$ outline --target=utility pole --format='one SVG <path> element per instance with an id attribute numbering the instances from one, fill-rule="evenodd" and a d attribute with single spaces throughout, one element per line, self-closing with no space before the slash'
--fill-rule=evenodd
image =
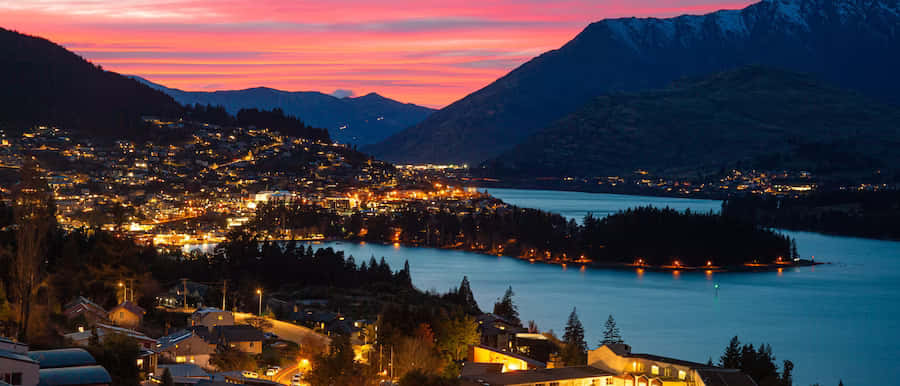
<path id="1" fill-rule="evenodd" d="M 223 290 L 222 309 L 223 311 L 226 310 L 226 297 L 227 283 L 227 279 L 223 281 Z"/>

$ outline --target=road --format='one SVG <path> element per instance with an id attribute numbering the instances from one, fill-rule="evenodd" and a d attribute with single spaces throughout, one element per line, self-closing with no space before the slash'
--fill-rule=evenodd
<path id="1" fill-rule="evenodd" d="M 287 322 L 267 318 L 273 325 L 271 332 L 279 336 L 280 339 L 290 341 L 296 343 L 302 347 L 325 349 L 330 345 L 331 339 L 324 335 L 317 333 L 311 329 Z M 252 314 L 234 312 L 235 323 L 241 323 L 248 318 L 255 316 Z M 310 350 L 313 351 L 321 351 L 319 350 Z"/>

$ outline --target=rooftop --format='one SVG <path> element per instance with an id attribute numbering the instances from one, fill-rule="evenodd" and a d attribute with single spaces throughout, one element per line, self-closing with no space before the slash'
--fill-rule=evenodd
<path id="1" fill-rule="evenodd" d="M 143 308 L 135 304 L 130 301 L 125 301 L 114 307 L 110 311 L 110 313 L 117 309 L 122 308 L 128 310 L 128 311 L 137 315 L 143 315 L 147 312 Z"/>
<path id="2" fill-rule="evenodd" d="M 756 383 L 746 374 L 736 369 L 714 369 L 710 368 L 697 370 L 699 376 L 705 385 L 710 386 L 756 386 Z"/>
<path id="3" fill-rule="evenodd" d="M 248 325 L 233 325 L 229 326 L 215 326 L 214 331 L 215 335 L 220 337 L 225 340 L 231 342 L 241 342 L 260 341 L 264 340 L 264 336 L 263 332 L 256 328 Z"/>
<path id="4" fill-rule="evenodd" d="M 41 369 L 60 368 L 65 367 L 84 366 L 95 365 L 96 361 L 87 351 L 81 348 L 69 348 L 67 349 L 61 349 L 41 351 L 32 351 L 28 353 L 28 356 L 39 363 Z"/>
<path id="5" fill-rule="evenodd" d="M 112 380 L 107 370 L 100 366 L 94 365 L 89 366 L 85 366 L 45 369 L 41 369 L 39 375 L 40 378 L 38 386 L 65 385 L 90 385 L 111 384 Z"/>
<path id="6" fill-rule="evenodd" d="M 162 374 L 164 369 L 168 369 L 170 373 L 173 377 L 189 377 L 196 378 L 201 377 L 208 378 L 211 376 L 199 366 L 194 364 L 162 364 L 158 366 L 160 375 Z"/>
<path id="7" fill-rule="evenodd" d="M 484 385 L 497 386 L 568 380 L 609 376 L 614 376 L 610 372 L 589 366 L 575 366 L 558 368 L 515 371 L 503 373 L 489 373 L 465 377 L 469 381 L 474 381 Z"/>

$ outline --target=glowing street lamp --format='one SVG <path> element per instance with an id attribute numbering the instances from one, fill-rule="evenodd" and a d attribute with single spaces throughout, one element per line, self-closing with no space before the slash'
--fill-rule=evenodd
<path id="1" fill-rule="evenodd" d="M 256 292 L 259 296 L 259 308 L 258 315 L 261 316 L 262 316 L 261 308 L 262 304 L 262 291 L 261 289 L 257 289 Z"/>

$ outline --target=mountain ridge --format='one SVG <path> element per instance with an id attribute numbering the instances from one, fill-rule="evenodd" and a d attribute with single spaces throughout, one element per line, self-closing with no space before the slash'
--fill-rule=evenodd
<path id="1" fill-rule="evenodd" d="M 545 52 L 481 89 L 436 112 L 422 122 L 364 150 L 389 161 L 406 162 L 480 162 L 507 150 L 533 133 L 576 109 L 593 98 L 610 92 L 654 89 L 685 76 L 698 76 L 750 64 L 759 64 L 814 74 L 830 82 L 894 103 L 900 100 L 900 78 L 893 75 L 893 68 L 900 67 L 900 56 L 893 47 L 899 46 L 900 7 L 897 0 L 766 0 L 739 10 L 725 10 L 702 15 L 685 15 L 672 18 L 629 18 L 607 19 L 592 23 L 559 49 Z"/>
<path id="2" fill-rule="evenodd" d="M 808 75 L 759 66 L 748 66 L 699 78 L 681 80 L 664 89 L 631 93 L 617 93 L 599 97 L 484 164 L 478 173 L 499 178 L 559 177 L 586 177 L 628 175 L 639 168 L 658 176 L 682 176 L 716 172 L 723 168 L 743 167 L 766 170 L 808 170 L 820 175 L 843 175 L 868 173 L 900 163 L 900 158 L 892 149 L 900 145 L 900 107 L 873 101 L 862 94 L 837 88 Z"/>
<path id="3" fill-rule="evenodd" d="M 200 91 L 186 91 L 161 85 L 132 74 L 131 77 L 151 87 L 166 93 L 182 104 L 220 105 L 233 114 L 242 108 L 283 109 L 287 114 L 297 116 L 312 126 L 327 128 L 334 139 L 340 142 L 361 145 L 377 142 L 396 132 L 419 122 L 435 110 L 413 104 L 396 101 L 373 92 L 362 96 L 341 98 L 316 91 L 287 91 L 261 86 L 235 90 Z"/>
<path id="4" fill-rule="evenodd" d="M 140 117 L 144 115 L 175 116 L 183 109 L 175 100 L 167 95 L 114 72 L 106 71 L 60 45 L 43 38 L 0 28 L 0 84 L 4 85 L 0 90 L 0 124 L 12 129 L 19 129 L 40 125 L 58 125 L 100 138 L 121 135 L 139 137 L 155 134 L 146 131 L 146 125 Z"/>

